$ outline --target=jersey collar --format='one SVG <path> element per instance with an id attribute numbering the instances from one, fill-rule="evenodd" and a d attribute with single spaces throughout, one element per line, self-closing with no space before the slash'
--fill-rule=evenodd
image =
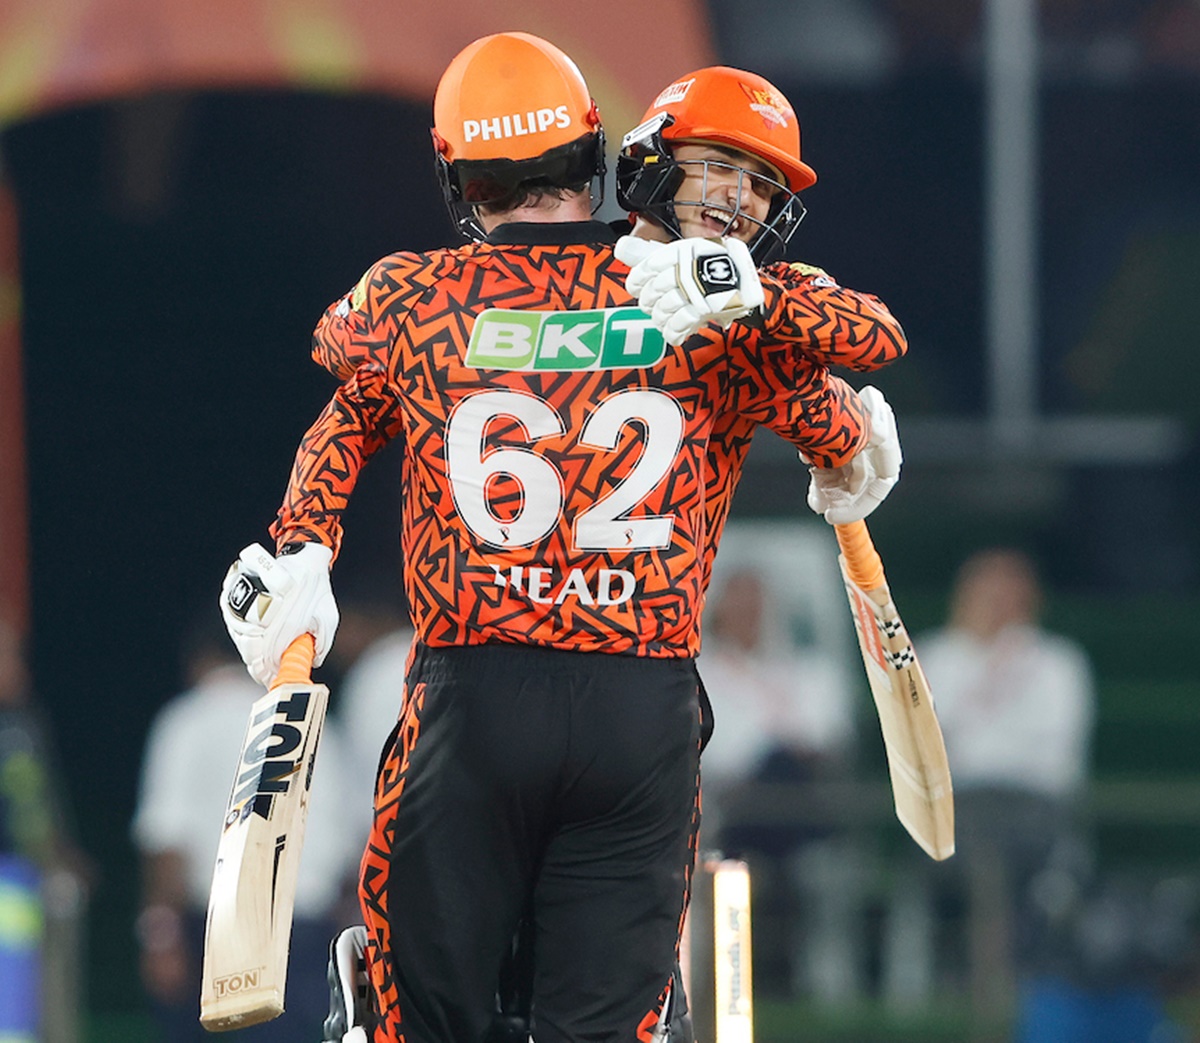
<path id="1" fill-rule="evenodd" d="M 608 224 L 597 221 L 575 222 L 511 222 L 498 225 L 487 237 L 485 242 L 495 245 L 560 245 L 594 243 L 612 244 L 615 240 L 615 234 Z"/>

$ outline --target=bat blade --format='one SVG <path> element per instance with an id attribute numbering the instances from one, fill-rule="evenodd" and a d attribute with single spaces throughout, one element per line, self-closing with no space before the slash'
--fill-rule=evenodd
<path id="1" fill-rule="evenodd" d="M 328 705 L 328 688 L 308 681 L 277 685 L 253 704 L 222 830 L 213 877 L 207 917 L 201 991 L 201 1025 L 216 1033 L 269 1021 L 283 1012 L 288 955 L 296 885 L 316 755 Z"/>
<path id="2" fill-rule="evenodd" d="M 862 522 L 854 526 L 836 526 L 843 553 L 839 560 L 862 657 L 884 739 L 896 816 L 915 841 L 935 860 L 948 859 L 955 851 L 953 794 L 948 759 L 930 688 L 883 576 L 882 566 Z M 871 562 L 867 569 L 862 568 L 862 555 Z"/>

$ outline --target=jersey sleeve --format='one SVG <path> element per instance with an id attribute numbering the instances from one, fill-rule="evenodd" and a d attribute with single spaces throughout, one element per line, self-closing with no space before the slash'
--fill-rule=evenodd
<path id="1" fill-rule="evenodd" d="M 311 351 L 314 361 L 343 381 L 347 381 L 364 362 L 385 365 L 391 348 L 402 325 L 412 306 L 433 284 L 435 268 L 426 256 L 410 253 L 396 253 L 382 259 L 370 267 L 351 290 L 328 307 L 314 329 Z"/>
<path id="2" fill-rule="evenodd" d="M 765 350 L 754 338 L 734 337 L 730 343 L 732 403 L 737 413 L 774 431 L 801 451 L 809 461 L 820 467 L 831 468 L 843 465 L 860 450 L 870 433 L 869 417 L 858 394 L 845 381 L 797 350 L 780 345 Z"/>
<path id="3" fill-rule="evenodd" d="M 765 296 L 763 334 L 771 340 L 794 345 L 816 362 L 827 365 L 838 365 L 862 372 L 878 369 L 895 361 L 907 352 L 907 339 L 901 326 L 884 303 L 875 296 L 842 287 L 822 269 L 802 263 L 778 263 L 762 271 L 761 276 Z"/>
<path id="4" fill-rule="evenodd" d="M 363 363 L 338 390 L 300 442 L 282 505 L 270 530 L 278 549 L 295 540 L 319 542 L 339 553 L 342 537 L 342 517 L 363 467 L 374 454 L 403 430 L 398 396 L 378 363 Z"/>

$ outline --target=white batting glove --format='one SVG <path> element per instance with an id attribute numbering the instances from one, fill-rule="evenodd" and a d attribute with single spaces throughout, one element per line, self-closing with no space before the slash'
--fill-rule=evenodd
<path id="1" fill-rule="evenodd" d="M 653 243 L 631 236 L 622 236 L 615 245 L 615 256 L 632 269 L 624 284 L 642 309 L 647 312 L 668 343 L 679 345 L 711 322 L 725 328 L 764 304 L 765 298 L 756 267 L 747 245 L 737 238 L 686 238 L 667 243 Z"/>
<path id="2" fill-rule="evenodd" d="M 331 550 L 317 542 L 302 543 L 296 552 L 275 557 L 256 543 L 243 549 L 224 577 L 219 602 L 225 625 L 251 676 L 268 688 L 279 670 L 282 653 L 293 640 L 306 632 L 314 635 L 315 653 L 312 665 L 321 666 L 333 642 L 340 617 L 330 584 Z"/>
<path id="3" fill-rule="evenodd" d="M 810 482 L 807 497 L 808 506 L 832 525 L 845 524 L 864 519 L 884 500 L 898 480 L 902 462 L 902 453 L 893 411 L 878 388 L 867 386 L 858 393 L 871 418 L 871 434 L 865 446 L 846 465 L 831 469 L 809 466 Z"/>
<path id="4" fill-rule="evenodd" d="M 369 994 L 370 989 L 365 954 L 368 938 L 365 926 L 355 925 L 342 930 L 331 942 L 327 978 L 330 989 L 330 1011 L 323 1025 L 323 1043 L 368 1043 L 367 1028 L 373 1028 Z"/>

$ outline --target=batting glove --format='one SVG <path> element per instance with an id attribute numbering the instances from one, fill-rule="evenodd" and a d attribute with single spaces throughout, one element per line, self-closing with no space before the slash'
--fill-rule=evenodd
<path id="1" fill-rule="evenodd" d="M 631 266 L 625 285 L 670 344 L 679 345 L 709 323 L 715 323 L 724 328 L 763 305 L 765 300 L 761 283 L 748 246 L 737 238 L 687 238 L 668 243 L 653 243 L 630 236 L 622 236 L 615 245 L 617 259 Z"/>
<path id="2" fill-rule="evenodd" d="M 268 688 L 278 672 L 282 655 L 291 641 L 305 633 L 313 634 L 315 647 L 313 666 L 321 666 L 333 642 L 340 617 L 330 584 L 331 550 L 317 542 L 298 543 L 294 552 L 273 556 L 257 543 L 244 548 L 229 569 L 221 587 L 220 608 L 227 629 L 251 676 Z"/>
<path id="3" fill-rule="evenodd" d="M 355 925 L 342 930 L 331 942 L 327 978 L 330 989 L 330 1012 L 323 1025 L 323 1043 L 368 1043 L 368 1030 L 373 1029 L 374 1018 L 370 1009 L 369 988 L 365 951 L 368 939 L 365 926 Z"/>
<path id="4" fill-rule="evenodd" d="M 864 519 L 884 500 L 898 480 L 902 462 L 902 453 L 893 411 L 879 389 L 867 386 L 858 393 L 871 418 L 871 435 L 862 450 L 846 464 L 838 468 L 826 469 L 809 466 L 810 480 L 807 497 L 808 506 L 832 525 L 845 524 Z"/>

